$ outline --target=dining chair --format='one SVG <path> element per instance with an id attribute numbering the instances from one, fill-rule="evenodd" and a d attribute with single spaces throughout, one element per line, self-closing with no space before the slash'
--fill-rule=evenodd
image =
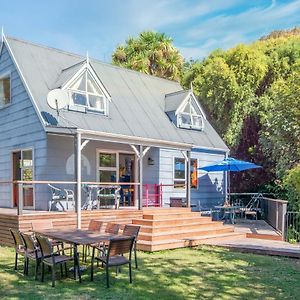
<path id="1" fill-rule="evenodd" d="M 90 220 L 88 227 L 88 230 L 91 231 L 100 232 L 103 227 L 103 222 L 98 220 Z M 82 260 L 86 262 L 87 259 L 87 255 L 90 255 L 90 246 L 94 246 L 93 244 L 91 245 L 83 245 L 83 251 Z"/>
<path id="2" fill-rule="evenodd" d="M 28 234 L 22 233 L 21 232 L 21 236 L 24 242 L 25 247 L 25 251 L 26 267 L 25 274 L 28 275 L 29 271 L 29 261 L 31 260 L 35 262 L 35 280 L 37 280 L 37 276 L 39 265 L 40 265 L 42 256 L 41 253 L 40 249 L 37 244 L 34 240 L 32 236 Z"/>
<path id="3" fill-rule="evenodd" d="M 42 219 L 44 220 L 35 220 L 31 222 L 31 227 L 33 232 L 41 230 L 50 230 L 54 228 L 52 220 L 46 219 Z M 61 251 L 64 252 L 64 244 L 63 242 L 51 239 L 50 241 L 51 241 L 52 246 L 57 247 L 57 250 L 60 250 L 59 248 L 61 247 Z"/>
<path id="4" fill-rule="evenodd" d="M 138 235 L 140 230 L 140 226 L 132 225 L 128 225 L 126 224 L 123 230 L 123 232 L 122 234 L 126 236 L 132 236 L 134 237 L 133 252 L 134 252 L 135 264 L 136 270 L 138 267 L 137 260 L 137 256 L 136 247 Z"/>
<path id="5" fill-rule="evenodd" d="M 40 249 L 41 253 L 42 273 L 41 279 L 42 283 L 44 281 L 45 265 L 49 266 L 51 268 L 52 274 L 52 287 L 55 287 L 55 279 L 56 281 L 55 269 L 56 265 L 60 265 L 61 275 L 63 275 L 63 270 L 62 265 L 64 265 L 65 269 L 65 274 L 67 277 L 67 262 L 72 261 L 74 260 L 73 256 L 68 256 L 60 253 L 60 251 L 55 251 L 53 250 L 53 246 L 49 239 L 40 235 L 36 235 L 36 238 L 38 242 Z"/>
<path id="6" fill-rule="evenodd" d="M 9 229 L 13 239 L 15 251 L 15 261 L 14 270 L 17 270 L 18 262 L 18 255 L 20 255 L 24 257 L 24 275 L 26 272 L 26 264 L 25 251 L 24 242 L 21 236 L 21 235 L 20 231 L 13 229 L 9 228 L 11 229 Z"/>
<path id="7" fill-rule="evenodd" d="M 112 223 L 107 223 L 106 227 L 105 228 L 105 233 L 116 234 L 114 235 L 118 234 L 120 228 L 120 224 Z"/>
<path id="8" fill-rule="evenodd" d="M 132 261 L 132 252 L 134 240 L 135 239 L 132 235 L 131 237 L 120 237 L 114 238 L 110 240 L 107 252 L 106 254 L 101 248 L 93 247 L 93 250 L 91 264 L 91 282 L 94 278 L 94 260 L 100 261 L 100 262 L 105 265 L 106 276 L 106 280 L 107 288 L 109 288 L 109 267 L 117 267 L 128 264 L 129 266 L 129 273 L 130 283 L 132 283 L 132 267 L 131 269 Z M 96 250 L 102 251 L 102 255 L 95 256 Z"/>

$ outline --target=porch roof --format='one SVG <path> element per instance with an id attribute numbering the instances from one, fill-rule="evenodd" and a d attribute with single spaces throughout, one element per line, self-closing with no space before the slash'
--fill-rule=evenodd
<path id="1" fill-rule="evenodd" d="M 94 140 L 98 140 L 107 142 L 120 143 L 132 145 L 141 145 L 145 146 L 154 147 L 168 148 L 180 150 L 190 150 L 194 147 L 192 144 L 182 143 L 170 141 L 154 139 L 134 136 L 130 136 L 118 134 L 111 134 L 111 133 L 95 131 L 78 129 L 74 128 L 65 128 L 51 127 L 47 126 L 46 129 L 47 133 L 52 134 L 72 135 L 73 136 L 77 134 L 77 133 L 81 133 L 83 139 Z"/>

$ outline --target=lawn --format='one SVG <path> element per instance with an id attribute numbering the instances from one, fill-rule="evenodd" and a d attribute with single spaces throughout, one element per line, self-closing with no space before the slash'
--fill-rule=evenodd
<path id="1" fill-rule="evenodd" d="M 44 283 L 34 281 L 32 268 L 29 277 L 23 276 L 21 265 L 17 272 L 13 270 L 14 258 L 14 249 L 0 246 L 0 299 L 124 299 L 170 299 L 174 300 L 179 299 L 300 299 L 300 261 L 290 259 L 238 253 L 218 248 L 203 247 L 192 249 L 181 249 L 151 253 L 139 253 L 140 268 L 133 271 L 133 285 L 128 283 L 127 269 L 123 268 L 122 273 L 116 276 L 112 269 L 111 276 L 111 289 L 106 289 L 104 273 L 99 267 L 97 271 L 94 282 L 89 282 L 89 269 L 84 273 L 82 285 L 70 278 L 61 280 L 58 271 L 56 288 L 51 288 L 50 275 L 48 271 Z"/>

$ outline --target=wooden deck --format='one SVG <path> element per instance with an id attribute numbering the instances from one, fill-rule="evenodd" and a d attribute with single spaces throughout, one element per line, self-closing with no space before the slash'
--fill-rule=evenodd
<path id="1" fill-rule="evenodd" d="M 89 221 L 93 219 L 100 220 L 104 222 L 115 222 L 121 224 L 135 224 L 141 226 L 138 244 L 138 249 L 146 251 L 155 251 L 185 247 L 195 246 L 204 244 L 224 247 L 244 252 L 248 252 L 272 255 L 279 255 L 300 258 L 300 245 L 291 245 L 282 241 L 282 237 L 273 228 L 263 221 L 247 221 L 241 220 L 235 226 L 229 225 L 225 225 L 221 222 L 212 221 L 210 217 L 201 216 L 199 212 L 193 212 L 187 208 L 146 208 L 141 211 L 134 208 L 123 208 L 118 210 L 114 210 L 108 209 L 104 210 L 82 211 L 82 229 L 87 228 Z M 14 228 L 23 231 L 27 231 L 31 230 L 31 222 L 34 220 L 52 220 L 55 229 L 72 229 L 76 228 L 76 212 L 68 212 L 24 211 L 23 216 L 17 216 L 15 209 L 0 209 L 0 244 L 7 245 L 12 245 L 12 240 L 9 232 L 9 228 Z"/>

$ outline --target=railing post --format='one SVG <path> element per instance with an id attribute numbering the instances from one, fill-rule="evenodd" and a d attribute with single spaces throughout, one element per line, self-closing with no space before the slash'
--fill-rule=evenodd
<path id="1" fill-rule="evenodd" d="M 286 203 L 282 203 L 282 234 L 283 240 L 286 240 L 287 230 L 286 223 L 287 225 L 287 205 Z"/>
<path id="2" fill-rule="evenodd" d="M 148 185 L 148 184 L 145 185 L 146 191 L 146 207 L 148 207 L 149 194 Z"/>
<path id="3" fill-rule="evenodd" d="M 23 197 L 24 199 L 23 190 L 23 185 L 22 183 L 18 183 L 18 199 L 17 214 L 19 215 L 23 215 Z"/>
<path id="4" fill-rule="evenodd" d="M 162 191 L 163 193 L 162 188 L 162 182 L 160 185 L 160 207 L 162 207 Z"/>

